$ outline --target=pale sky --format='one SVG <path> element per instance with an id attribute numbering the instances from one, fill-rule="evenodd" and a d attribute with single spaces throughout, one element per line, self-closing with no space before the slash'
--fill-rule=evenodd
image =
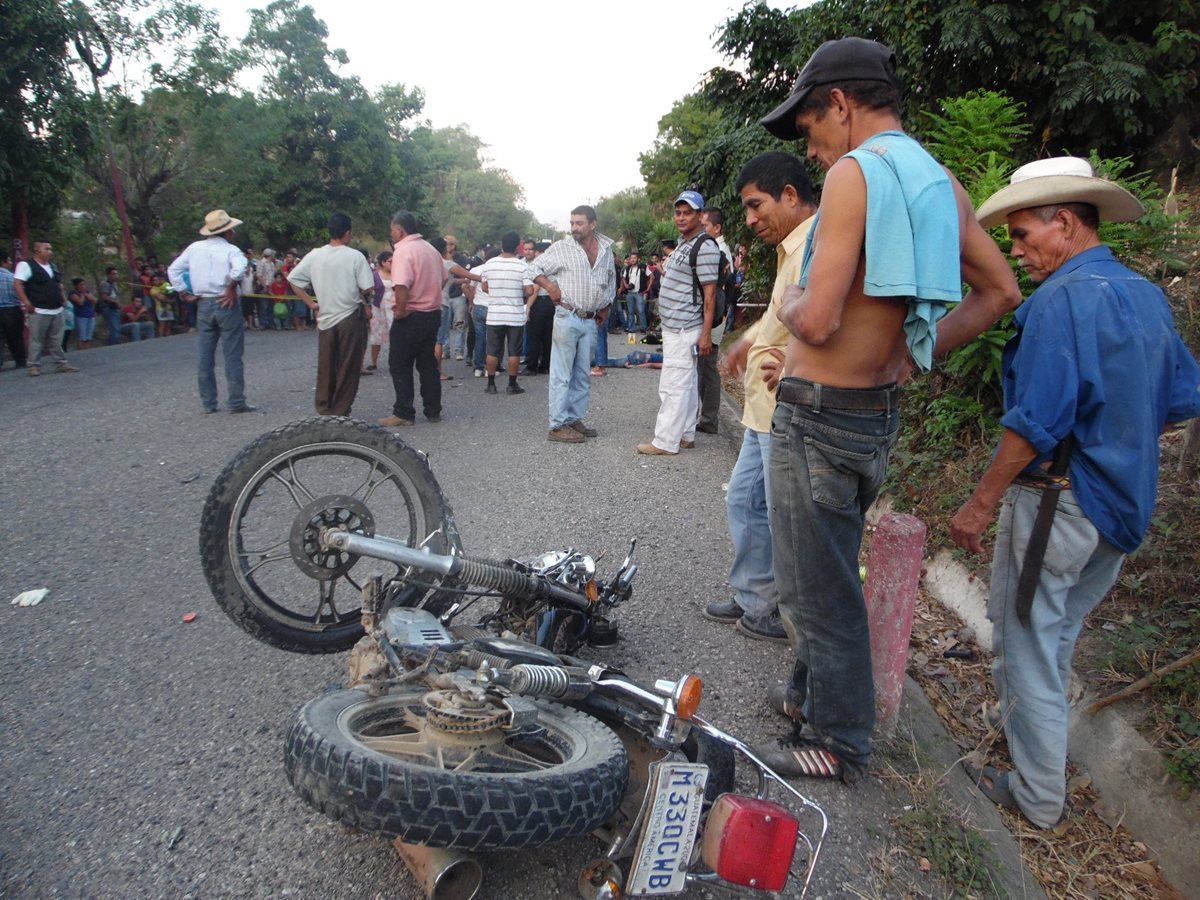
<path id="1" fill-rule="evenodd" d="M 340 73 L 357 75 L 370 90 L 389 82 L 424 88 L 425 116 L 435 128 L 463 124 L 487 145 L 485 162 L 508 171 L 525 190 L 525 205 L 542 221 L 565 227 L 570 209 L 642 183 L 636 156 L 652 148 L 659 120 L 676 100 L 695 90 L 704 73 L 723 62 L 713 47 L 713 32 L 742 4 L 733 0 L 689 0 L 676 4 L 612 0 L 604 4 L 550 3 L 506 4 L 476 0 L 446 4 L 402 0 L 393 5 L 363 0 L 307 0 L 329 29 L 328 47 L 346 49 L 350 63 Z M 269 0 L 206 0 L 220 13 L 223 32 L 240 41 L 248 28 L 250 7 L 264 8 Z M 784 9 L 798 3 L 772 2 Z"/>

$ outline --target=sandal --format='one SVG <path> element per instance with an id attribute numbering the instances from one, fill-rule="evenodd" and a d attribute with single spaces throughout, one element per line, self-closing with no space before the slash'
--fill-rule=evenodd
<path id="1" fill-rule="evenodd" d="M 1012 810 L 1019 809 L 1016 799 L 1008 785 L 1007 773 L 1001 771 L 990 765 L 980 765 L 969 759 L 964 759 L 961 764 L 964 770 L 972 780 L 981 793 L 998 806 Z"/>

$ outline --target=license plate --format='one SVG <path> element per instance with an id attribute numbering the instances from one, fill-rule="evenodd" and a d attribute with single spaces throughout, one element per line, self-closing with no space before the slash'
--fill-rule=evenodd
<path id="1" fill-rule="evenodd" d="M 653 804 L 642 830 L 625 891 L 626 896 L 643 896 L 680 893 L 685 887 L 687 870 L 701 819 L 708 769 L 706 765 L 667 761 L 651 763 L 648 796 L 654 796 Z"/>

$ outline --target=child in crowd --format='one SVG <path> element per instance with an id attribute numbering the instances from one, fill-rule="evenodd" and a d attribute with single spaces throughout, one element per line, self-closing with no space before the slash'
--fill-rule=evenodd
<path id="1" fill-rule="evenodd" d="M 95 326 L 97 300 L 87 289 L 85 279 L 78 277 L 72 279 L 72 289 L 68 295 L 68 299 L 74 311 L 77 348 L 81 350 L 90 348 Z"/>
<path id="2" fill-rule="evenodd" d="M 154 305 L 154 314 L 157 321 L 157 335 L 161 337 L 170 336 L 172 332 L 172 325 L 176 318 L 173 301 L 168 292 L 168 288 L 161 275 L 152 275 L 149 293 Z"/>
<path id="3" fill-rule="evenodd" d="M 275 276 L 268 291 L 275 299 L 272 310 L 279 330 L 290 327 L 289 321 L 291 317 L 290 304 L 284 299 L 290 290 L 283 272 L 279 271 Z"/>

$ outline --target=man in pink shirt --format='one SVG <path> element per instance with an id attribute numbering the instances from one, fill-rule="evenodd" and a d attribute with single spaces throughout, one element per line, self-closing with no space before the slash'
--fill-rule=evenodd
<path id="1" fill-rule="evenodd" d="M 412 426 L 415 419 L 414 392 L 414 367 L 419 374 L 424 415 L 429 422 L 441 420 L 441 382 L 434 350 L 441 319 L 442 289 L 446 276 L 441 254 L 418 233 L 414 214 L 402 210 L 391 216 L 390 229 L 393 246 L 392 273 L 395 309 L 394 320 L 390 330 L 389 369 L 393 382 L 395 398 L 392 414 L 377 420 L 384 427 Z"/>

